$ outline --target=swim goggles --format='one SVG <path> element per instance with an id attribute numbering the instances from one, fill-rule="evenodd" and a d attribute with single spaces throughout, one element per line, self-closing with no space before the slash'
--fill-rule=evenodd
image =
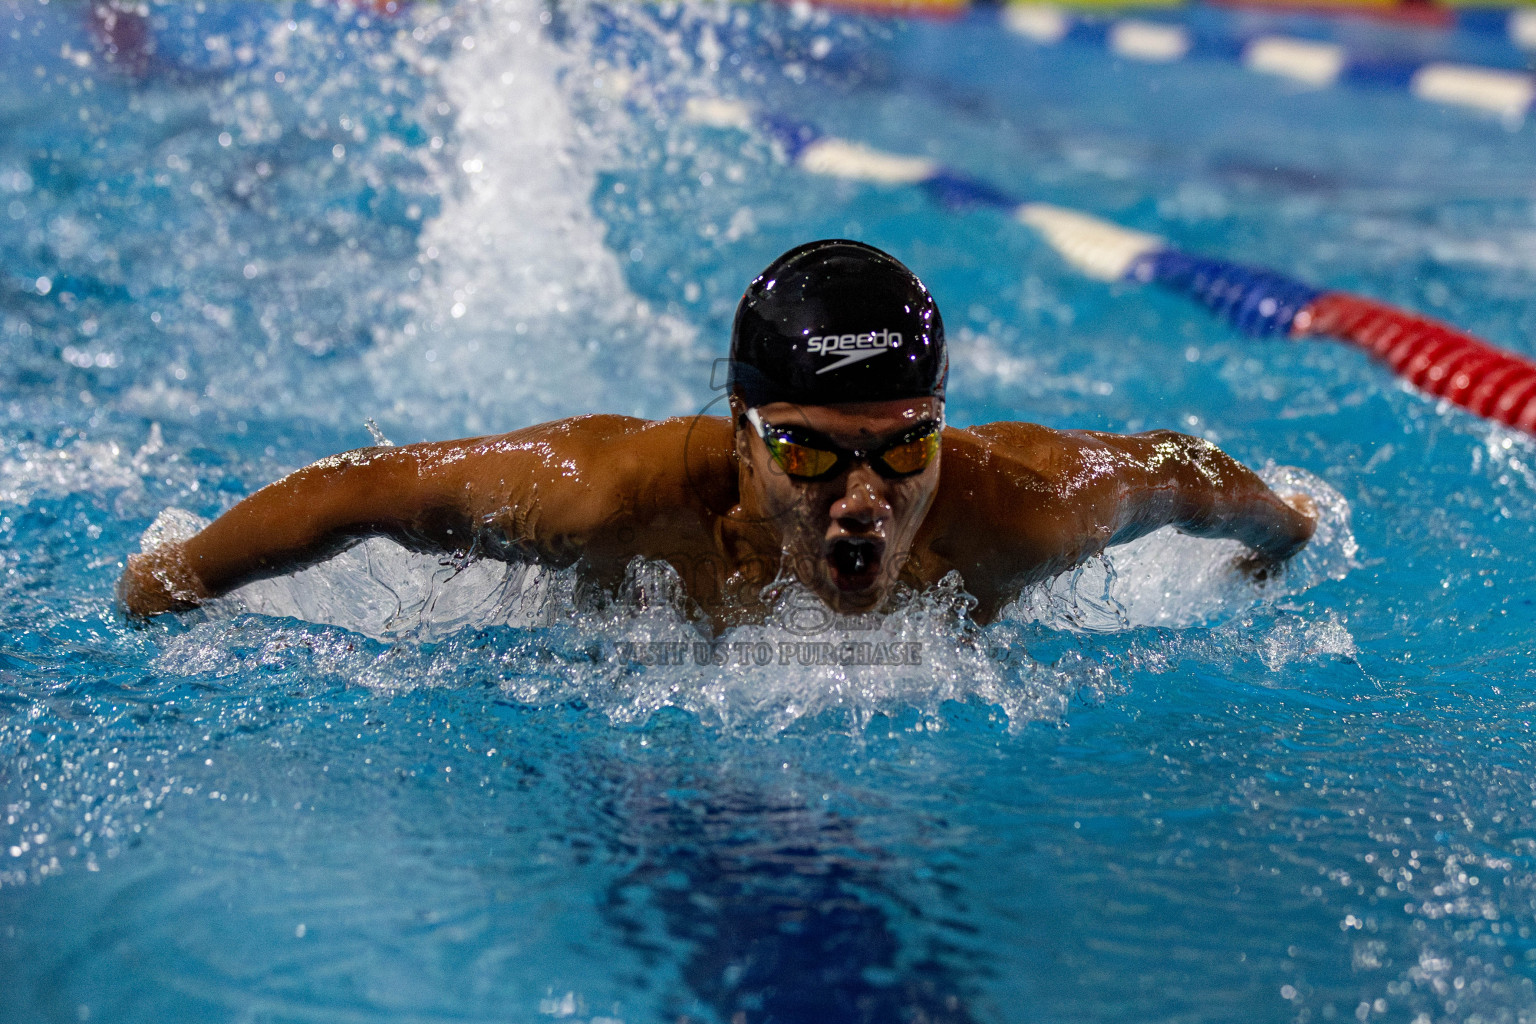
<path id="1" fill-rule="evenodd" d="M 747 409 L 744 416 L 768 448 L 776 463 L 792 478 L 805 481 L 823 481 L 839 475 L 853 462 L 865 461 L 883 478 L 896 479 L 912 476 L 926 469 L 937 457 L 941 446 L 943 419 L 925 421 L 875 449 L 853 450 L 840 447 L 818 432 L 799 427 L 767 425 L 755 409 Z"/>

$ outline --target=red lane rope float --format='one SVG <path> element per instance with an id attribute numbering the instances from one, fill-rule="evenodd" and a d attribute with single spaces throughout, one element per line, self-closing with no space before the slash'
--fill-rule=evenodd
<path id="1" fill-rule="evenodd" d="M 1294 317 L 1291 336 L 1329 336 L 1355 343 L 1387 363 L 1394 371 L 1420 389 L 1484 417 L 1536 434 L 1536 363 L 1494 347 L 1453 327 L 1368 299 L 1337 292 L 1324 293 Z"/>
<path id="2" fill-rule="evenodd" d="M 1455 24 L 1455 13 L 1446 6 L 1422 0 L 1329 0 L 1207 0 L 1214 5 L 1221 7 L 1296 14 L 1337 16 L 1368 19 L 1428 27 L 1447 28 Z"/>
<path id="3" fill-rule="evenodd" d="M 1272 271 L 1166 248 L 1150 248 L 1161 240 L 1136 235 L 1148 249 L 1131 259 L 1122 278 L 1156 284 L 1195 298 L 1249 335 L 1328 336 L 1356 344 L 1381 360 L 1416 388 L 1483 417 L 1536 434 L 1536 363 L 1442 323 L 1370 299 L 1315 288 Z M 1098 231 L 1120 230 L 1101 223 Z"/>

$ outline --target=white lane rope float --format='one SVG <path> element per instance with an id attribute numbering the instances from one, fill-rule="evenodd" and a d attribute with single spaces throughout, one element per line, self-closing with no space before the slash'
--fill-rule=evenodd
<path id="1" fill-rule="evenodd" d="M 1274 34 L 1239 36 L 1196 32 L 1188 26 L 1169 21 L 1125 18 L 1107 21 L 1075 15 L 1051 5 L 1015 2 L 1002 8 L 1001 22 L 1010 33 L 1044 46 L 1069 42 L 1104 47 L 1116 56 L 1135 61 L 1163 63 L 1198 57 L 1237 62 L 1254 72 L 1279 76 L 1316 89 L 1342 83 L 1401 89 L 1419 99 L 1477 109 L 1518 122 L 1536 103 L 1536 77 L 1526 71 L 1351 51 L 1341 43 Z M 1507 30 L 1512 41 L 1524 49 L 1536 49 L 1536 11 L 1518 10 L 1509 14 Z"/>
<path id="2" fill-rule="evenodd" d="M 1157 235 L 1130 230 L 1090 215 L 1046 203 L 1020 201 L 988 184 L 924 158 L 888 153 L 821 133 L 811 124 L 757 111 L 747 104 L 723 99 L 690 99 L 684 116 L 696 124 L 764 133 L 776 142 L 789 162 L 809 172 L 887 185 L 918 185 L 948 206 L 989 206 L 1034 229 L 1073 268 L 1096 280 L 1153 283 L 1193 297 L 1249 336 L 1327 336 L 1355 344 L 1388 364 L 1394 372 L 1420 390 L 1489 419 L 1536 434 L 1536 363 L 1440 322 L 1368 298 L 1319 288 L 1263 268 L 1182 252 Z"/>

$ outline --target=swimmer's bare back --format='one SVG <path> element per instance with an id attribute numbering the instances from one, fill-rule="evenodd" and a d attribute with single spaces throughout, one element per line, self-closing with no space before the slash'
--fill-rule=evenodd
<path id="1" fill-rule="evenodd" d="M 322 560 L 367 535 L 386 535 L 416 549 L 470 553 L 563 566 L 577 563 L 598 582 L 615 585 L 634 556 L 664 560 L 676 567 L 692 600 L 719 625 L 753 609 L 759 590 L 779 572 L 780 541 L 772 525 L 742 516 L 732 423 L 713 417 L 651 421 L 597 414 L 549 423 L 497 436 L 354 451 L 320 461 L 250 495 L 194 537 L 130 557 L 118 593 L 129 614 L 143 616 L 187 608 L 254 580 L 287 573 Z M 1250 471 L 1207 442 L 1166 431 L 1129 435 L 1054 430 L 1021 422 L 944 430 L 938 491 L 901 574 L 904 581 L 924 587 L 957 570 L 978 602 L 977 617 L 987 621 L 1020 591 L 1114 545 L 1167 525 L 1197 536 L 1235 538 L 1251 548 L 1256 566 L 1282 561 L 1304 546 L 1315 528 L 1315 511 L 1303 494 L 1284 501 Z"/>

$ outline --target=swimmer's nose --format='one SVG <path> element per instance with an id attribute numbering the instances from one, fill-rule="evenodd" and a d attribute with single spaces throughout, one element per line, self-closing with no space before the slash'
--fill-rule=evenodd
<path id="1" fill-rule="evenodd" d="M 891 506 L 884 496 L 879 477 L 867 465 L 859 464 L 848 473 L 846 489 L 842 498 L 833 504 L 830 517 L 841 527 L 851 533 L 863 533 L 878 529 L 891 513 Z"/>

